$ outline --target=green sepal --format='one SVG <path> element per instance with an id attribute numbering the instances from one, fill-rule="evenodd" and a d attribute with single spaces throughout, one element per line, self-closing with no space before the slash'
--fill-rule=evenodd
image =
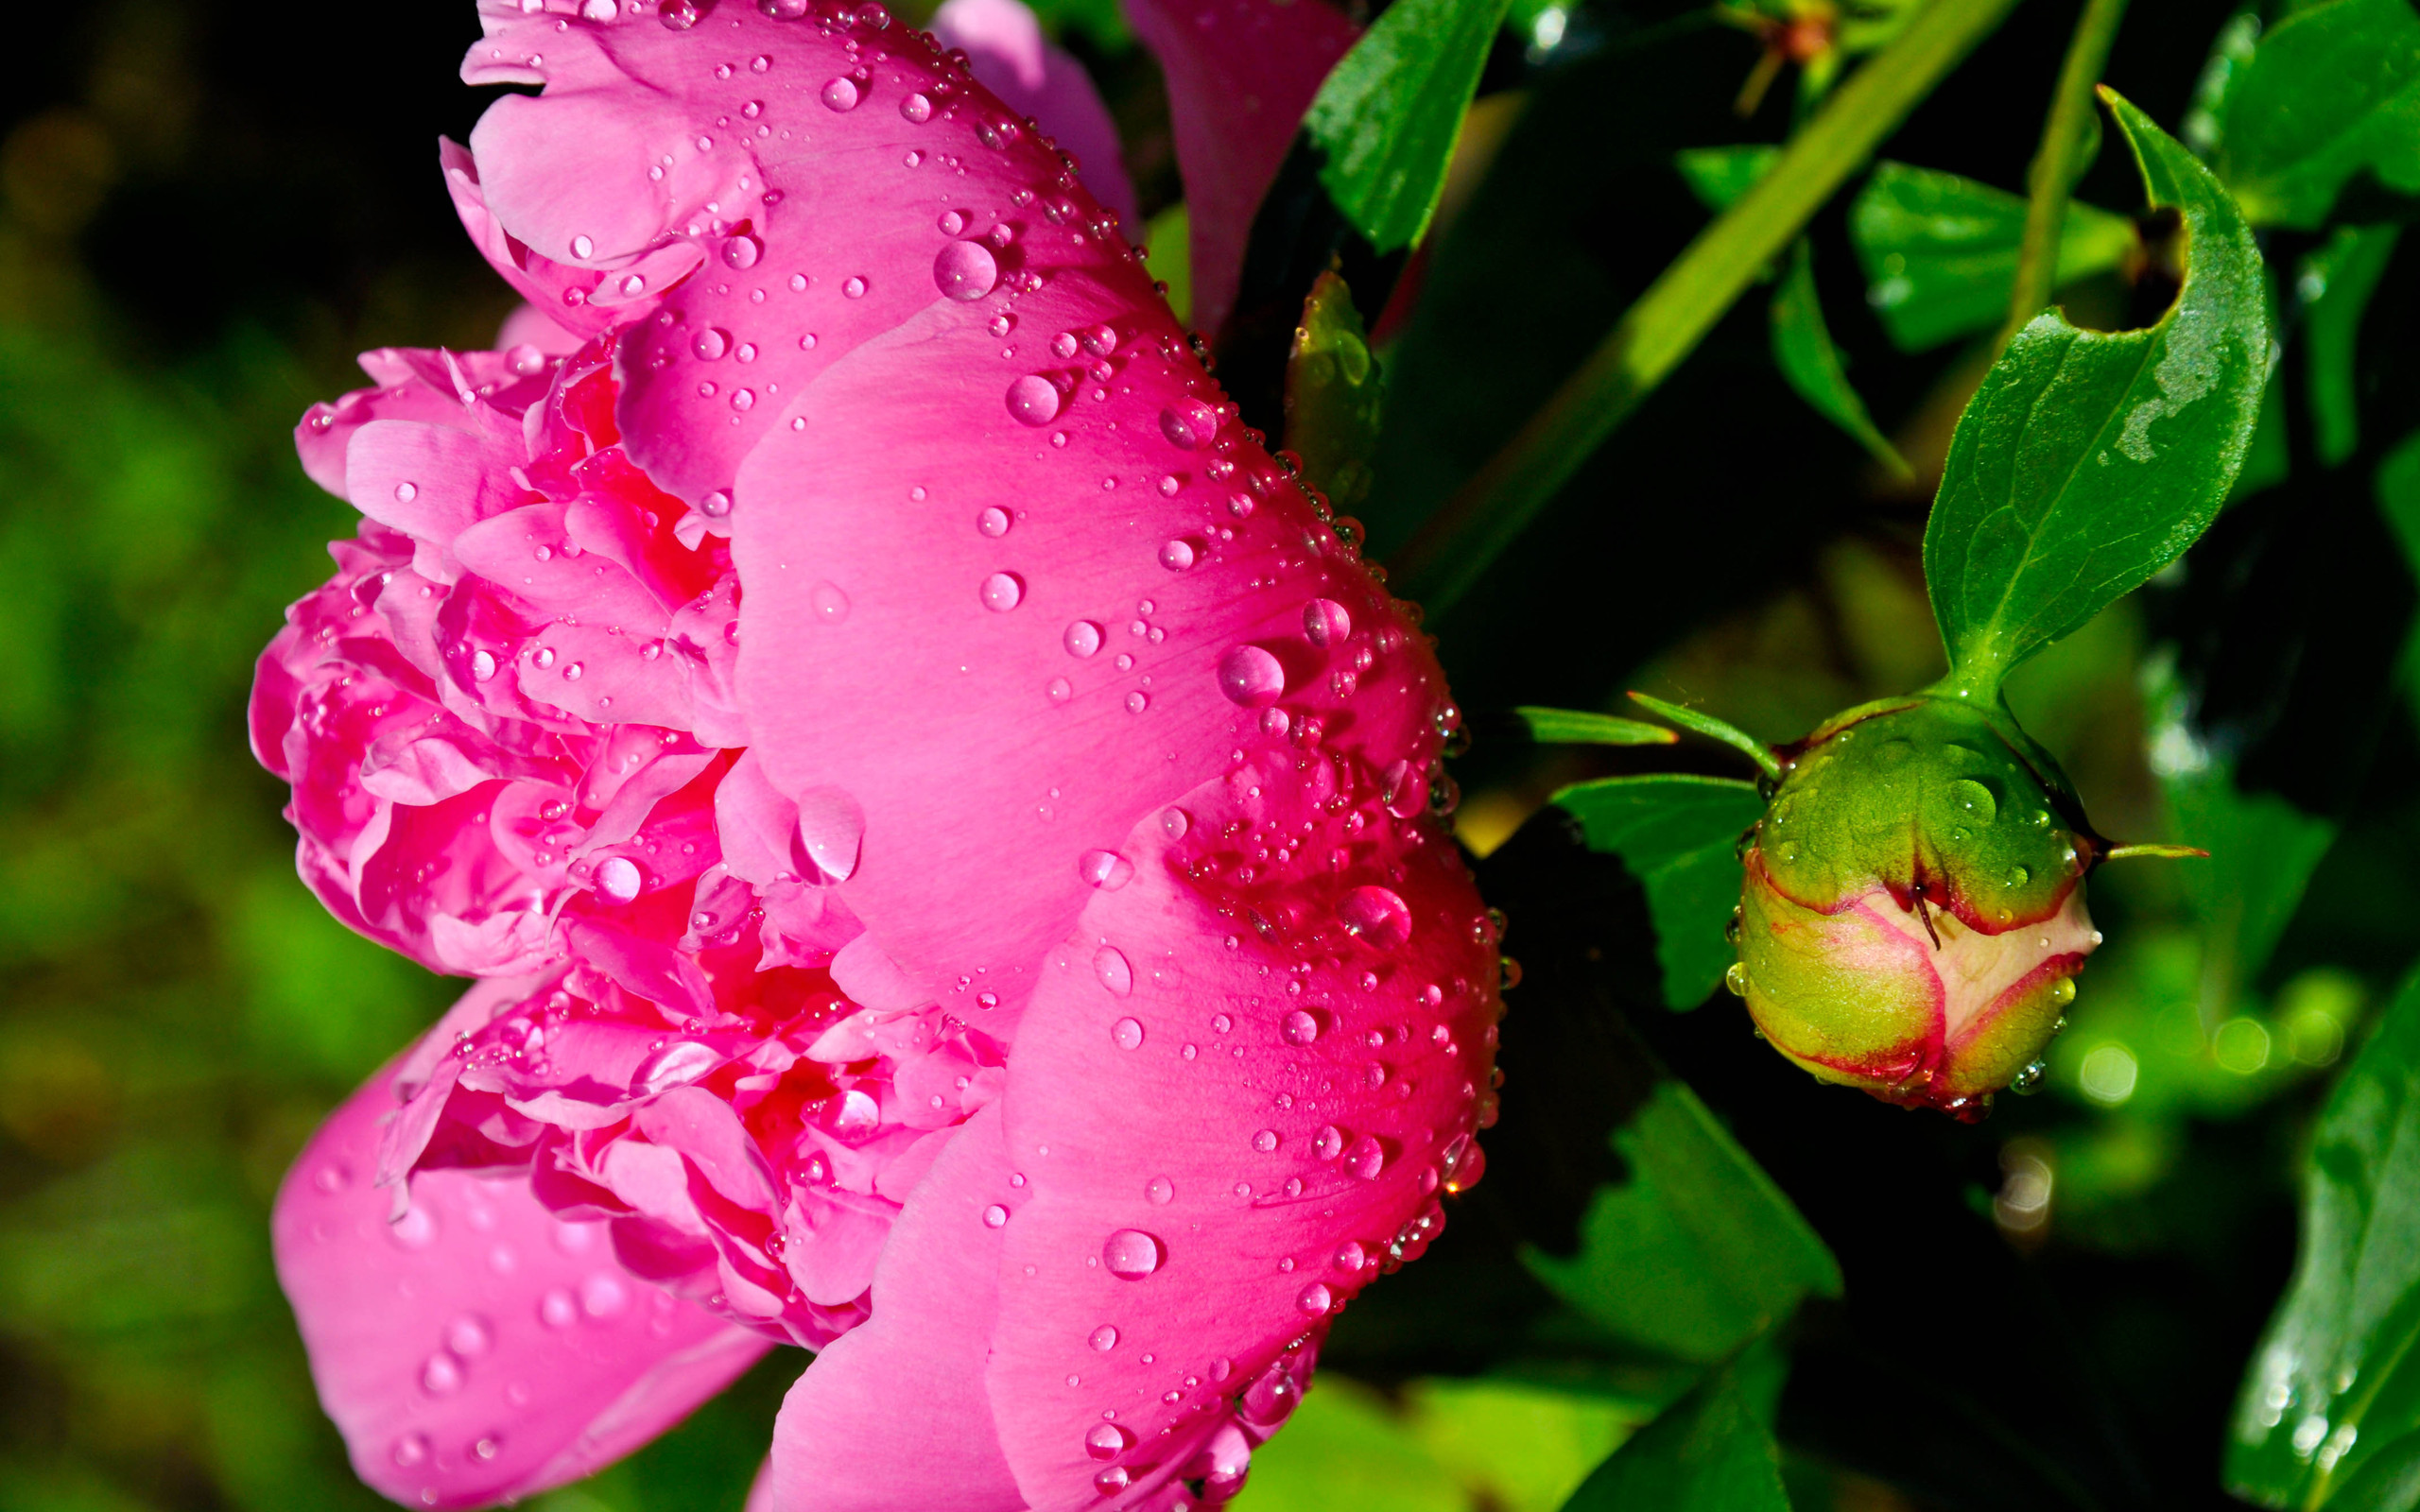
<path id="1" fill-rule="evenodd" d="M 1523 720 L 1531 738 L 1542 744 L 1570 743 L 1618 746 L 1636 746 L 1676 743 L 1677 734 L 1660 726 L 1595 712 L 1564 710 L 1540 706 L 1519 706 L 1512 712 Z"/>
<path id="2" fill-rule="evenodd" d="M 1381 373 L 1345 281 L 1334 272 L 1322 272 L 1309 292 L 1288 355 L 1284 390 L 1285 446 L 1301 459 L 1304 482 L 1324 495 L 1339 513 L 1350 510 L 1370 495 L 1373 479 L 1371 462 L 1377 441 L 1384 393 Z"/>
<path id="3" fill-rule="evenodd" d="M 1726 722 L 1699 711 L 1633 690 L 1626 696 L 1636 703 L 1690 730 L 1729 745 L 1749 757 L 1768 778 L 1779 778 L 1782 764 L 1771 747 Z"/>

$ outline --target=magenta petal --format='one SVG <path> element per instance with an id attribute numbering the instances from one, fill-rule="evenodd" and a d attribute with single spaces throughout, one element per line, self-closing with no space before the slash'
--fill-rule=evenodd
<path id="1" fill-rule="evenodd" d="M 415 1175 L 402 1221 L 388 1223 L 388 1194 L 373 1186 L 381 1121 L 397 1107 L 389 1067 L 333 1115 L 298 1159 L 279 1195 L 273 1228 L 278 1274 L 297 1314 L 322 1403 L 345 1437 L 356 1472 L 386 1496 L 409 1504 L 467 1508 L 536 1492 L 589 1474 L 665 1430 L 761 1357 L 767 1342 L 628 1276 L 615 1263 L 601 1224 L 562 1224 L 534 1202 L 524 1179 L 492 1180 L 447 1169 Z"/>
<path id="2" fill-rule="evenodd" d="M 1369 790 L 1332 784 L 1319 763 L 1269 751 L 1184 799 L 1183 838 L 1152 820 L 1127 840 L 1133 880 L 1094 898 L 1074 938 L 1051 954 L 1021 1025 L 1003 1108 L 1011 1163 L 1029 1175 L 1029 1195 L 1009 1220 L 989 1377 L 992 1406 L 1021 1489 L 1037 1512 L 1091 1507 L 1111 1488 L 1122 1505 L 1235 1450 L 1216 1439 L 1231 1422 L 1260 1438 L 1289 1405 L 1326 1319 L 1392 1260 L 1415 1256 L 1441 1224 L 1434 1203 L 1467 1170 L 1498 1015 L 1494 946 L 1457 851 L 1434 829 L 1392 819 Z M 1238 871 L 1282 844 L 1298 857 Z"/>
<path id="3" fill-rule="evenodd" d="M 900 1213 L 874 1274 L 872 1319 L 830 1345 L 791 1389 L 776 1424 L 771 1460 L 750 1504 L 769 1512 L 916 1512 L 945 1506 L 952 1512 L 1021 1512 L 1024 1507 L 994 1432 L 984 1388 L 984 1361 L 997 1303 L 1000 1228 L 985 1219 L 1017 1196 L 1000 1142 L 997 1110 L 988 1108 L 961 1125 Z"/>
<path id="4" fill-rule="evenodd" d="M 1189 209 L 1194 325 L 1215 335 L 1226 319 L 1236 292 L 1253 215 L 1288 154 L 1296 128 L 1329 70 L 1356 41 L 1357 29 L 1340 11 L 1321 0 L 1126 0 L 1126 11 L 1137 33 L 1159 60 L 1167 80 L 1178 159 Z"/>
<path id="5" fill-rule="evenodd" d="M 948 0 L 934 15 L 930 29 L 944 44 L 969 53 L 976 78 L 1020 114 L 1030 116 L 1066 152 L 1078 159 L 1081 181 L 1103 205 L 1116 213 L 1132 232 L 1136 216 L 1135 196 L 1124 166 L 1115 123 L 1081 64 L 1066 52 L 1045 42 L 1038 20 L 1022 0 Z"/>

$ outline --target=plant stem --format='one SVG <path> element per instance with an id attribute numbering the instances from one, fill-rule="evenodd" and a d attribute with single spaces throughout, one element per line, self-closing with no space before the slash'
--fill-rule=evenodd
<path id="1" fill-rule="evenodd" d="M 2086 165 L 2081 156 L 2092 117 L 2094 86 L 2099 82 L 2128 0 L 2087 0 L 2066 54 L 2036 154 L 2029 169 L 2030 197 L 2018 267 L 2012 293 L 2009 315 L 1996 345 L 2003 351 L 2013 336 L 2048 304 L 2055 286 L 2059 245 L 2070 193 Z"/>
<path id="2" fill-rule="evenodd" d="M 1393 563 L 1397 591 L 1439 613 L 1457 602 L 1615 427 L 1687 355 L 1764 267 L 1895 127 L 2004 17 L 2017 0 L 1932 0 L 1891 43 L 1840 86 L 1761 180 L 1690 243 L 1626 313 L 1595 352 L 1505 446 L 1423 525 Z"/>

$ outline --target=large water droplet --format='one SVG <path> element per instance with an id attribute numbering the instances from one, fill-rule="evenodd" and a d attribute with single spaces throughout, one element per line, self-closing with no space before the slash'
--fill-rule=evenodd
<path id="1" fill-rule="evenodd" d="M 1036 373 L 1017 377 L 1009 387 L 1005 400 L 1010 413 L 1026 425 L 1038 426 L 1047 423 L 1057 416 L 1061 404 L 1060 391 L 1046 378 Z"/>
<path id="2" fill-rule="evenodd" d="M 854 109 L 859 103 L 860 93 L 856 83 L 845 77 L 835 77 L 824 85 L 820 94 L 821 101 L 832 111 L 844 112 Z"/>
<path id="3" fill-rule="evenodd" d="M 1094 1330 L 1089 1336 L 1089 1342 L 1096 1350 L 1105 1352 L 1114 1349 L 1119 1338 L 1119 1332 L 1115 1326 L 1104 1323 Z"/>
<path id="4" fill-rule="evenodd" d="M 1280 1136 L 1272 1129 L 1264 1128 L 1254 1133 L 1252 1143 L 1255 1151 L 1262 1154 L 1270 1154 L 1276 1151 L 1281 1142 Z"/>
<path id="5" fill-rule="evenodd" d="M 839 587 L 828 581 L 818 581 L 810 591 L 810 604 L 818 621 L 827 625 L 838 625 L 847 618 L 851 606 L 850 598 Z"/>
<path id="6" fill-rule="evenodd" d="M 410 1433 L 398 1437 L 392 1446 L 391 1456 L 396 1466 L 408 1469 L 425 1462 L 429 1453 L 429 1441 L 424 1434 Z"/>
<path id="7" fill-rule="evenodd" d="M 1989 787 L 1972 779 L 1960 779 L 1948 783 L 1947 794 L 1953 805 L 1979 823 L 1989 823 L 1996 816 L 1996 801 Z"/>
<path id="8" fill-rule="evenodd" d="M 1087 1431 L 1084 1441 L 1087 1452 L 1092 1458 L 1098 1460 L 1113 1459 L 1132 1444 L 1132 1436 L 1126 1429 L 1115 1424 L 1103 1422 Z M 1115 1330 L 1109 1330 L 1113 1336 L 1114 1342 Z"/>
<path id="9" fill-rule="evenodd" d="M 900 113 L 911 123 L 923 124 L 930 118 L 932 112 L 931 100 L 922 93 L 911 93 L 903 98 L 900 105 Z"/>
<path id="10" fill-rule="evenodd" d="M 1166 1206 L 1174 1199 L 1174 1188 L 1171 1179 L 1165 1176 L 1155 1176 L 1147 1182 L 1145 1194 L 1148 1201 L 1154 1205 Z"/>
<path id="11" fill-rule="evenodd" d="M 722 247 L 722 257 L 726 265 L 735 269 L 746 269 L 753 266 L 762 257 L 764 247 L 762 241 L 751 234 L 743 233 L 727 239 Z"/>
<path id="12" fill-rule="evenodd" d="M 844 881 L 854 874 L 861 850 L 864 824 L 863 811 L 852 796 L 838 787 L 825 786 L 806 790 L 796 797 L 799 841 L 815 866 L 831 881 Z"/>
<path id="13" fill-rule="evenodd" d="M 1217 673 L 1220 689 L 1231 701 L 1248 707 L 1265 707 L 1275 702 L 1285 692 L 1284 667 L 1272 654 L 1259 646 L 1245 643 L 1230 649 L 1221 660 Z"/>
<path id="14" fill-rule="evenodd" d="M 458 1391 L 465 1382 L 460 1366 L 450 1353 L 441 1350 L 430 1356 L 424 1363 L 420 1377 L 423 1388 L 431 1395 L 443 1396 Z"/>
<path id="15" fill-rule="evenodd" d="M 1333 1256 L 1333 1264 L 1338 1270 L 1350 1274 L 1357 1273 L 1368 1263 L 1368 1256 L 1365 1247 L 1357 1241 L 1348 1241 L 1339 1247 Z"/>
<path id="16" fill-rule="evenodd" d="M 1114 946 L 1102 946 L 1094 955 L 1093 966 L 1097 977 L 1112 994 L 1122 997 L 1131 994 L 1133 984 L 1132 971 L 1127 957 Z"/>
<path id="17" fill-rule="evenodd" d="M 1337 915 L 1349 932 L 1376 948 L 1388 951 L 1407 942 L 1412 926 L 1410 912 L 1402 899 L 1389 888 L 1373 885 L 1350 889 L 1338 903 Z"/>
<path id="18" fill-rule="evenodd" d="M 1303 614 L 1305 637 L 1315 645 L 1322 647 L 1343 644 L 1352 634 L 1352 619 L 1345 606 L 1330 599 L 1315 598 L 1305 604 Z"/>
<path id="19" fill-rule="evenodd" d="M 1130 1017 L 1118 1019 L 1112 1026 L 1111 1035 L 1113 1041 L 1119 1049 L 1132 1051 L 1140 1047 L 1145 1038 L 1144 1027 L 1139 1021 Z"/>
<path id="20" fill-rule="evenodd" d="M 991 1204 L 982 1211 L 981 1218 L 986 1227 L 996 1229 L 1005 1226 L 1010 1216 L 1009 1211 L 1001 1204 Z"/>
<path id="21" fill-rule="evenodd" d="M 1069 654 L 1081 658 L 1087 658 L 1098 652 L 1102 643 L 1102 630 L 1098 624 L 1086 620 L 1077 620 L 1068 625 L 1063 636 L 1063 644 Z"/>
<path id="22" fill-rule="evenodd" d="M 1341 1153 L 1345 1143 L 1343 1132 L 1335 1125 L 1322 1125 L 1314 1138 L 1312 1149 L 1316 1159 L 1322 1160 L 1334 1160 Z"/>
<path id="23" fill-rule="evenodd" d="M 1329 1311 L 1333 1298 L 1330 1289 L 1324 1283 L 1313 1282 L 1304 1288 L 1298 1296 L 1297 1302 L 1301 1312 L 1310 1315 L 1323 1315 Z"/>
<path id="24" fill-rule="evenodd" d="M 1136 1229 L 1118 1229 L 1108 1237 L 1102 1250 L 1103 1263 L 1112 1274 L 1125 1280 L 1138 1280 L 1152 1274 L 1164 1261 L 1164 1250 L 1160 1241 L 1151 1235 Z"/>
<path id="25" fill-rule="evenodd" d="M 1198 399 L 1187 397 L 1161 411 L 1161 426 L 1165 437 L 1180 449 L 1192 450 L 1207 445 L 1215 438 L 1219 422 L 1218 412 L 1213 406 Z"/>
<path id="26" fill-rule="evenodd" d="M 596 889 L 601 896 L 615 903 L 627 903 L 637 898 L 643 886 L 644 878 L 640 868 L 627 856 L 609 856 L 596 867 L 595 874 Z"/>
<path id="27" fill-rule="evenodd" d="M 1160 823 L 1164 834 L 1170 840 L 1182 839 L 1188 831 L 1191 822 L 1190 816 L 1181 808 L 1171 807 L 1161 811 Z"/>
<path id="28" fill-rule="evenodd" d="M 1298 1008 L 1289 1011 L 1281 1022 L 1281 1035 L 1287 1043 L 1299 1046 L 1308 1045 L 1318 1039 L 1321 1029 L 1319 1019 L 1309 1011 Z"/>
<path id="29" fill-rule="evenodd" d="M 493 1332 L 485 1319 L 475 1314 L 466 1314 L 458 1316 L 448 1324 L 445 1332 L 446 1347 L 456 1355 L 465 1360 L 477 1358 L 487 1353 L 493 1344 Z"/>
<path id="30" fill-rule="evenodd" d="M 1134 873 L 1133 864 L 1115 850 L 1095 850 L 1084 852 L 1079 862 L 1079 872 L 1090 885 L 1103 890 L 1114 891 L 1125 885 Z"/>
<path id="31" fill-rule="evenodd" d="M 997 283 L 998 267 L 993 253 L 978 241 L 951 241 L 937 254 L 934 266 L 935 284 L 942 294 L 956 301 L 968 301 L 977 300 L 991 292 Z"/>
<path id="32" fill-rule="evenodd" d="M 712 361 L 721 358 L 730 347 L 729 333 L 719 328 L 708 327 L 698 331 L 691 343 L 693 353 L 700 360 Z"/>
<path id="33" fill-rule="evenodd" d="M 1343 1154 L 1343 1169 L 1360 1179 L 1374 1179 L 1381 1174 L 1386 1160 L 1385 1149 L 1374 1137 L 1365 1134 L 1355 1141 Z"/>
<path id="34" fill-rule="evenodd" d="M 994 506 L 986 507 L 978 513 L 977 521 L 978 531 L 988 538 L 997 539 L 1005 535 L 1011 526 L 1012 519 L 1005 509 Z"/>
<path id="35" fill-rule="evenodd" d="M 568 1288 L 557 1287 L 545 1292 L 540 1301 L 539 1312 L 542 1322 L 548 1327 L 558 1329 L 570 1327 L 579 1320 L 579 1309 L 577 1299 Z"/>
<path id="36" fill-rule="evenodd" d="M 1162 566 L 1172 572 L 1182 572 L 1194 564 L 1197 555 L 1194 545 L 1184 538 L 1174 538 L 1164 543 L 1157 557 Z"/>
<path id="37" fill-rule="evenodd" d="M 1025 585 L 1018 575 L 999 571 L 989 576 L 980 584 L 979 595 L 985 607 L 998 613 L 1013 610 L 1021 602 Z"/>

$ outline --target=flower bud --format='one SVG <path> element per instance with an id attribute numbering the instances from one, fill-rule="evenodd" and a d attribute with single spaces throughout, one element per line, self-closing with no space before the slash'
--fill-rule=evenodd
<path id="1" fill-rule="evenodd" d="M 1726 978 L 1774 1047 L 1821 1079 L 1858 1087 L 1893 1103 L 1979 1119 L 1997 1088 L 2028 1084 L 2075 990 L 2073 979 L 2099 939 L 2083 908 L 2082 880 L 2103 850 L 2055 765 L 2005 716 L 1948 699 L 1918 696 L 1849 710 L 1784 752 L 1784 776 L 1744 851 L 1745 887 L 1737 921 L 1739 958 Z"/>

